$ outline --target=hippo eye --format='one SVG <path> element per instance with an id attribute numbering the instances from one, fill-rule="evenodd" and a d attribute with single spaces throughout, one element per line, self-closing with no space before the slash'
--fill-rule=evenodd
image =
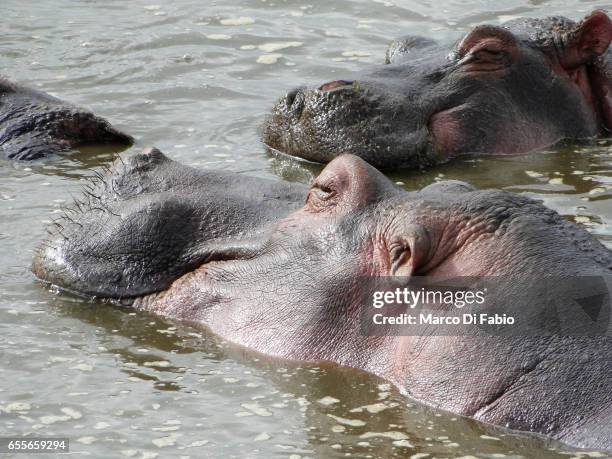
<path id="1" fill-rule="evenodd" d="M 320 184 L 313 186 L 313 187 L 311 191 L 316 195 L 317 199 L 324 200 L 325 200 L 329 199 L 335 195 L 335 191 L 329 186 L 324 184 Z"/>
<path id="2" fill-rule="evenodd" d="M 463 65 L 467 71 L 472 71 L 477 72 L 486 71 L 490 72 L 500 70 L 508 66 L 513 60 L 511 50 L 506 43 L 495 37 L 491 37 L 480 41 L 462 52 L 462 56 L 459 63 Z"/>
<path id="3" fill-rule="evenodd" d="M 321 183 L 315 182 L 312 186 L 309 192 L 307 199 L 307 203 L 311 205 L 312 207 L 321 209 L 333 204 L 332 200 L 336 194 L 335 190 L 330 184 L 326 183 Z"/>
<path id="4" fill-rule="evenodd" d="M 495 61 L 499 61 L 503 58 L 505 54 L 502 50 L 498 49 L 490 48 L 485 48 L 472 53 L 475 58 L 481 61 L 488 61 L 486 62 Z"/>
<path id="5" fill-rule="evenodd" d="M 409 245 L 403 241 L 399 240 L 392 243 L 389 247 L 389 254 L 391 265 L 391 272 L 396 273 L 399 267 L 403 265 L 410 258 L 411 254 Z"/>
<path id="6" fill-rule="evenodd" d="M 334 192 L 332 188 L 329 186 L 324 184 L 320 184 L 315 188 L 320 195 L 328 197 L 332 196 Z"/>

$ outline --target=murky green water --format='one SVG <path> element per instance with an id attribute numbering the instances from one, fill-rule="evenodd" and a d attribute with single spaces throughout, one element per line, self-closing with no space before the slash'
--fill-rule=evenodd
<path id="1" fill-rule="evenodd" d="M 76 156 L 47 164 L 28 165 L 0 162 L 0 435 L 64 436 L 71 438 L 71 449 L 76 457 L 310 458 L 463 457 L 570 457 L 574 454 L 554 444 L 490 429 L 475 422 L 413 404 L 379 379 L 350 369 L 275 361 L 237 348 L 200 331 L 149 316 L 72 298 L 43 288 L 28 271 L 33 249 L 44 233 L 44 226 L 79 189 L 82 180 L 111 159 L 112 155 L 86 151 Z M 513 0 L 504 2 L 474 1 L 427 2 L 350 0 L 309 2 L 269 0 L 181 1 L 156 4 L 151 1 L 2 0 L 1 74 L 94 109 L 139 138 L 139 147 L 154 144 L 175 159 L 191 165 L 239 171 L 255 175 L 308 181 L 317 168 L 269 156 L 258 140 L 262 117 L 280 94 L 293 86 L 334 79 L 335 75 L 383 60 L 385 45 L 392 37 L 411 32 L 447 39 L 481 21 L 497 21 L 521 15 L 565 14 L 575 18 L 597 7 L 612 8 L 607 2 Z M 465 160 L 420 174 L 394 174 L 392 178 L 411 190 L 441 178 L 461 178 L 481 187 L 499 187 L 527 193 L 576 221 L 612 247 L 612 143 L 601 142 L 588 146 L 525 156 Z"/>

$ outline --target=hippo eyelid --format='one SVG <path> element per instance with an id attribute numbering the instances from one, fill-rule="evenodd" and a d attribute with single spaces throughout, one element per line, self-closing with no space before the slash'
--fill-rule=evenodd
<path id="1" fill-rule="evenodd" d="M 484 48 L 469 52 L 457 62 L 457 69 L 472 64 L 477 65 L 490 66 L 494 66 L 493 68 L 489 67 L 484 67 L 481 69 L 477 67 L 469 70 L 476 72 L 478 71 L 491 72 L 496 70 L 500 70 L 507 67 L 509 63 L 506 53 L 502 50 L 488 49 Z"/>
<path id="2" fill-rule="evenodd" d="M 318 200 L 322 201 L 326 201 L 334 197 L 336 193 L 332 190 L 328 188 L 322 189 L 324 188 L 316 187 L 318 188 L 313 188 L 312 193 L 315 195 Z"/>
<path id="3" fill-rule="evenodd" d="M 334 194 L 334 191 L 332 187 L 325 184 L 319 184 L 316 188 L 325 193 L 328 195 L 330 195 Z"/>
<path id="4" fill-rule="evenodd" d="M 305 202 L 315 211 L 321 211 L 334 205 L 332 199 L 338 194 L 332 183 L 331 184 L 315 182 L 309 191 Z"/>
<path id="5" fill-rule="evenodd" d="M 471 53 L 475 60 L 486 60 L 498 62 L 503 63 L 506 53 L 502 50 L 492 49 L 486 48 L 484 49 L 476 50 Z"/>
<path id="6" fill-rule="evenodd" d="M 460 59 L 457 64 L 461 66 L 475 61 L 477 58 L 478 57 L 474 54 L 470 52 Z"/>
<path id="7" fill-rule="evenodd" d="M 388 249 L 389 253 L 391 268 L 391 272 L 394 273 L 397 271 L 398 266 L 402 263 L 411 255 L 409 243 L 408 245 L 405 241 L 400 240 L 396 240 L 390 244 Z"/>
<path id="8" fill-rule="evenodd" d="M 311 191 L 315 193 L 319 199 L 326 200 L 331 198 L 336 195 L 336 190 L 333 183 L 325 183 L 315 182 L 312 187 Z"/>

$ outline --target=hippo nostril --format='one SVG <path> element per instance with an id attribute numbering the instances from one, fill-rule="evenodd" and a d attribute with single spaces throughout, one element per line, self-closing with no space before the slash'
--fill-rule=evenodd
<path id="1" fill-rule="evenodd" d="M 133 165 L 142 164 L 157 164 L 162 162 L 167 159 L 165 155 L 158 149 L 154 147 L 146 147 L 139 153 L 129 158 L 129 163 Z"/>
<path id="2" fill-rule="evenodd" d="M 145 156 L 149 156 L 154 155 L 159 153 L 159 151 L 157 148 L 153 147 L 145 147 L 141 152 L 140 154 Z"/>
<path id="3" fill-rule="evenodd" d="M 286 98 L 286 103 L 288 108 L 291 108 L 299 92 L 299 89 L 294 89 L 287 93 Z"/>
<path id="4" fill-rule="evenodd" d="M 330 91 L 339 88 L 347 86 L 351 86 L 353 83 L 353 81 L 341 80 L 337 80 L 335 81 L 329 82 L 324 84 L 319 87 L 319 90 L 324 91 Z"/>
<path id="5" fill-rule="evenodd" d="M 293 117 L 300 117 L 303 111 L 305 105 L 304 88 L 297 88 L 287 93 L 285 97 L 285 108 L 289 114 Z"/>

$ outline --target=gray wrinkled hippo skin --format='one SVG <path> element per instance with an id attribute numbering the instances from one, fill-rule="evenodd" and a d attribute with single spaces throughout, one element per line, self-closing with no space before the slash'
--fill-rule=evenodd
<path id="1" fill-rule="evenodd" d="M 486 422 L 550 436 L 575 446 L 612 449 L 611 415 L 612 399 L 612 341 L 606 336 L 549 335 L 503 336 L 476 333 L 459 336 L 438 336 L 431 330 L 412 336 L 367 336 L 361 329 L 361 306 L 367 303 L 363 276 L 428 276 L 433 279 L 460 276 L 513 276 L 517 280 L 490 301 L 512 301 L 529 309 L 533 300 L 523 286 L 543 275 L 561 277 L 610 275 L 612 253 L 585 231 L 527 197 L 497 190 L 478 191 L 464 182 L 440 182 L 413 193 L 398 188 L 382 174 L 357 157 L 344 154 L 330 163 L 309 187 L 220 172 L 195 170 L 172 161 L 156 150 L 150 150 L 115 165 L 110 173 L 92 185 L 87 198 L 60 221 L 34 257 L 33 272 L 41 279 L 80 294 L 115 299 L 130 307 L 205 327 L 231 341 L 263 353 L 289 359 L 333 362 L 379 374 L 422 402 Z M 567 303 L 563 292 L 551 291 L 550 298 Z"/>
<path id="2" fill-rule="evenodd" d="M 25 160 L 33 160 L 71 151 L 81 146 L 110 144 L 125 148 L 133 143 L 132 138 L 111 126 L 109 122 L 84 109 L 75 106 L 44 93 L 12 83 L 0 76 L 0 150 L 6 159 Z"/>
<path id="3" fill-rule="evenodd" d="M 157 149 L 149 149 L 130 158 L 127 163 L 118 162 L 105 179 L 94 178 L 75 208 L 63 221 L 57 221 L 55 231 L 66 239 L 56 252 L 48 247 L 45 271 L 49 280 L 75 292 L 104 297 L 135 297 L 165 289 L 178 277 L 215 258 L 218 251 L 222 251 L 226 257 L 231 250 L 237 257 L 246 255 L 251 247 L 245 236 L 252 238 L 260 227 L 297 207 L 303 194 L 303 186 L 272 182 L 247 176 L 220 172 L 208 172 L 190 168 L 170 160 Z M 118 266 L 125 267 L 120 273 Z"/>
<path id="4" fill-rule="evenodd" d="M 612 125 L 612 58 L 608 49 L 612 36 L 612 23 L 605 13 L 597 10 L 579 23 L 560 17 L 513 20 L 500 26 L 484 25 L 476 27 L 453 45 L 442 45 L 423 37 L 407 36 L 392 43 L 387 51 L 386 64 L 315 87 L 294 89 L 278 101 L 264 125 L 263 142 L 272 149 L 311 161 L 325 163 L 342 153 L 355 154 L 378 168 L 421 168 L 445 162 L 457 156 L 471 154 L 517 154 L 554 145 L 564 140 L 576 141 L 608 135 Z"/>

